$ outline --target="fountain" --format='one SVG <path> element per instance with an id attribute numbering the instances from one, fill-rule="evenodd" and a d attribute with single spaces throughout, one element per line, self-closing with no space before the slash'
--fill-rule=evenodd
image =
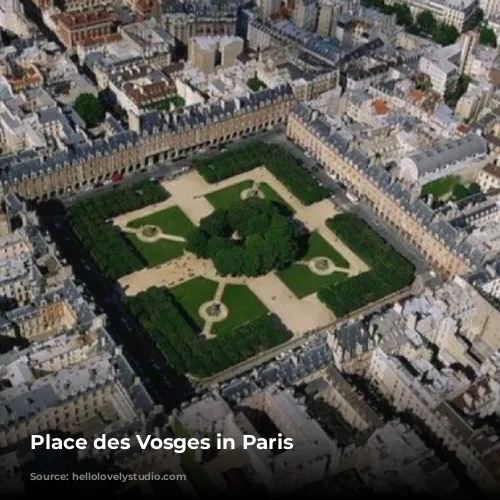
<path id="1" fill-rule="evenodd" d="M 219 317 L 221 313 L 222 308 L 220 302 L 214 302 L 206 308 L 206 312 L 208 316 L 215 317 Z"/>
<path id="2" fill-rule="evenodd" d="M 312 273 L 322 276 L 326 276 L 332 274 L 335 270 L 335 266 L 331 259 L 327 257 L 323 256 L 318 256 L 309 261 L 309 268 Z"/>
<path id="3" fill-rule="evenodd" d="M 141 232 L 144 237 L 148 238 L 152 238 L 156 237 L 159 233 L 160 232 L 158 226 L 149 225 L 141 228 Z"/>
<path id="4" fill-rule="evenodd" d="M 222 302 L 218 301 L 211 301 L 205 303 L 201 305 L 198 312 L 200 316 L 204 321 L 209 322 L 220 322 L 227 318 L 229 313 L 228 309 Z"/>
<path id="5" fill-rule="evenodd" d="M 329 260 L 323 257 L 322 258 L 318 258 L 315 262 L 315 266 L 318 270 L 323 271 L 327 270 L 330 266 Z"/>
<path id="6" fill-rule="evenodd" d="M 264 193 L 260 190 L 260 186 L 258 182 L 254 182 L 254 184 L 249 188 L 242 191 L 240 195 L 241 199 L 257 198 L 264 199 L 265 197 Z"/>

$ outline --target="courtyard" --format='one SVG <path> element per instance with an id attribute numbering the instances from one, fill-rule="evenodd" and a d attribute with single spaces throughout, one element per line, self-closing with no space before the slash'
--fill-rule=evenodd
<path id="1" fill-rule="evenodd" d="M 268 311 L 279 317 L 283 324 L 296 336 L 332 323 L 336 317 L 317 297 L 316 292 L 326 284 L 331 284 L 367 271 L 369 267 L 327 227 L 326 220 L 338 214 L 332 203 L 325 199 L 306 207 L 284 187 L 266 168 L 261 167 L 210 185 L 196 170 L 174 180 L 165 182 L 164 187 L 171 195 L 169 200 L 115 217 L 114 222 L 128 237 L 133 236 L 139 240 L 133 243 L 151 265 L 121 278 L 119 282 L 128 297 L 133 297 L 151 287 L 167 288 L 177 299 L 183 309 L 203 335 L 210 339 L 218 333 L 233 329 Z M 306 234 L 299 239 L 300 253 L 299 260 L 286 269 L 256 277 L 240 276 L 219 276 L 211 259 L 201 259 L 184 250 L 185 239 L 189 231 L 217 209 L 230 207 L 232 203 L 252 196 L 271 201 L 281 213 L 292 216 L 304 226 Z"/>
<path id="2" fill-rule="evenodd" d="M 142 329 L 136 334 L 150 336 L 173 370 L 180 374 L 199 378 L 213 375 L 262 352 L 326 326 L 410 285 L 414 277 L 415 268 L 355 214 L 338 212 L 330 200 L 330 193 L 289 152 L 273 144 L 258 143 L 194 162 L 197 170 L 162 184 L 145 180 L 132 185 L 123 185 L 98 196 L 72 204 L 66 215 L 72 232 L 108 281 L 120 284 L 126 308 Z"/>
<path id="3" fill-rule="evenodd" d="M 355 214 L 339 212 L 329 198 L 330 194 L 289 152 L 275 145 L 259 143 L 249 147 L 194 162 L 197 169 L 176 179 L 162 182 L 142 181 L 134 185 L 120 187 L 100 196 L 72 204 L 68 214 L 72 231 L 107 279 L 119 284 L 128 310 L 160 349 L 170 366 L 178 373 L 198 377 L 210 376 L 271 348 L 326 326 L 412 284 L 415 268 Z"/>

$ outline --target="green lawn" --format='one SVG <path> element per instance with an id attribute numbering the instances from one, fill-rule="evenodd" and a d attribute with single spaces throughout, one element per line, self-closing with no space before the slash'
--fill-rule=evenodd
<path id="1" fill-rule="evenodd" d="M 246 180 L 223 189 L 205 195 L 205 198 L 212 204 L 215 209 L 226 208 L 235 202 L 241 200 L 241 193 L 246 189 L 250 189 L 254 184 L 254 182 L 250 180 Z M 259 187 L 266 199 L 279 205 L 284 207 L 284 215 L 291 215 L 295 211 L 266 183 L 260 183 Z"/>
<path id="2" fill-rule="evenodd" d="M 241 192 L 252 187 L 254 182 L 250 180 L 246 180 L 223 189 L 205 195 L 205 197 L 212 205 L 215 209 L 226 208 L 235 202 L 241 200 L 240 196 Z"/>
<path id="3" fill-rule="evenodd" d="M 303 264 L 295 263 L 289 267 L 276 273 L 283 282 L 294 294 L 299 299 L 315 293 L 324 286 L 345 280 L 348 276 L 344 273 L 340 272 L 334 272 L 327 276 L 323 276 L 317 275 L 310 271 L 307 266 Z"/>
<path id="4" fill-rule="evenodd" d="M 267 88 L 266 84 L 262 81 L 256 76 L 253 77 L 247 80 L 247 85 L 252 91 L 256 92 L 262 89 L 263 89 Z"/>
<path id="5" fill-rule="evenodd" d="M 181 256 L 184 251 L 184 245 L 183 243 L 166 240 L 161 239 L 150 243 L 142 241 L 135 234 L 125 233 L 126 237 L 128 238 L 145 260 L 149 268 L 150 267 L 154 267 Z"/>
<path id="6" fill-rule="evenodd" d="M 175 287 L 170 289 L 170 291 L 176 298 L 182 306 L 199 329 L 202 330 L 204 322 L 197 312 L 202 304 L 211 300 L 214 298 L 218 285 L 218 283 L 200 276 L 195 278 Z"/>
<path id="7" fill-rule="evenodd" d="M 234 329 L 267 313 L 267 309 L 262 303 L 250 290 L 246 285 L 239 285 L 229 284 L 225 286 L 222 296 L 222 302 L 225 304 L 229 311 L 228 317 L 220 323 L 214 323 L 211 333 L 217 335 Z"/>
<path id="8" fill-rule="evenodd" d="M 200 493 L 210 495 L 219 493 L 207 472 L 200 466 L 196 460 L 196 450 L 188 448 L 181 456 L 181 463 L 183 468 L 194 487 Z M 192 437 L 186 427 L 180 422 L 180 421 L 175 420 L 172 426 L 173 435 L 177 438 L 182 438 L 187 441 Z"/>
<path id="9" fill-rule="evenodd" d="M 137 228 L 148 225 L 154 225 L 159 227 L 163 233 L 178 236 L 185 237 L 195 226 L 178 206 L 174 206 L 164 210 L 151 214 L 142 218 L 133 220 L 128 223 L 126 227 Z"/>
<path id="10" fill-rule="evenodd" d="M 278 204 L 284 207 L 289 216 L 295 212 L 291 206 L 275 191 L 265 182 L 260 184 L 260 189 L 263 193 L 266 199 L 273 202 Z"/>
<path id="11" fill-rule="evenodd" d="M 326 257 L 332 260 L 337 267 L 348 269 L 350 266 L 348 261 L 336 250 L 317 232 L 309 233 L 306 244 L 307 246 L 307 251 L 301 260 L 308 261 L 316 257 Z"/>
<path id="12" fill-rule="evenodd" d="M 430 182 L 426 184 L 422 187 L 421 196 L 425 197 L 432 193 L 435 199 L 439 199 L 444 197 L 452 193 L 453 189 L 456 185 L 460 183 L 461 179 L 459 176 L 449 176 Z"/>

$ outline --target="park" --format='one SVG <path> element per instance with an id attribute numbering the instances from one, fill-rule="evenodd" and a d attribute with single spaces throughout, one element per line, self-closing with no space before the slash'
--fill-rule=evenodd
<path id="1" fill-rule="evenodd" d="M 96 207 L 73 206 L 70 216 L 75 233 L 108 277 L 120 285 L 129 309 L 152 337 L 175 371 L 201 377 L 214 374 L 266 349 L 324 327 L 367 304 L 408 285 L 413 277 L 413 268 L 383 240 L 353 214 L 341 213 L 328 198 L 329 194 L 286 150 L 259 143 L 250 148 L 220 154 L 214 158 L 196 163 L 195 169 L 177 179 L 131 188 L 129 196 L 114 192 L 115 201 L 103 201 Z M 92 221 L 97 224 L 107 239 L 92 243 L 87 240 Z M 108 248 L 115 250 L 115 256 L 109 255 Z M 126 259 L 120 265 L 115 260 Z"/>

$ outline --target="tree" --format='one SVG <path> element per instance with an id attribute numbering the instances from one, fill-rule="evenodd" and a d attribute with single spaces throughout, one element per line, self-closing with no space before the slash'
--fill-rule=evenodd
<path id="1" fill-rule="evenodd" d="M 480 34 L 479 43 L 483 45 L 492 46 L 490 47 L 496 48 L 497 46 L 497 39 L 495 33 L 491 28 L 485 27 L 480 30 Z"/>
<path id="2" fill-rule="evenodd" d="M 226 249 L 229 245 L 223 237 L 219 236 L 214 236 L 209 240 L 208 245 L 208 254 L 211 255 L 215 255 L 220 251 Z"/>
<path id="3" fill-rule="evenodd" d="M 417 82 L 416 87 L 417 90 L 421 90 L 422 92 L 426 92 L 432 89 L 432 81 L 428 78 L 424 79 L 424 80 Z"/>
<path id="4" fill-rule="evenodd" d="M 296 260 L 298 252 L 298 246 L 293 236 L 293 233 L 291 227 L 286 219 L 282 215 L 277 215 L 273 217 L 269 230 L 266 235 L 266 239 L 270 248 L 273 249 L 275 256 L 275 264 L 277 268 L 281 269 L 286 267 Z"/>
<path id="5" fill-rule="evenodd" d="M 232 247 L 226 246 L 226 247 L 218 251 L 213 258 L 214 265 L 221 276 L 238 276 L 243 274 L 244 270 L 244 250 L 240 247 Z"/>
<path id="6" fill-rule="evenodd" d="M 211 236 L 225 236 L 229 234 L 230 230 L 228 224 L 227 218 L 227 214 L 225 210 L 217 210 L 200 221 L 200 229 L 206 233 Z"/>
<path id="7" fill-rule="evenodd" d="M 430 35 L 435 31 L 437 26 L 437 22 L 432 13 L 428 10 L 424 10 L 420 13 L 419 13 L 416 19 L 416 23 L 420 31 L 425 34 Z"/>
<path id="8" fill-rule="evenodd" d="M 87 127 L 91 128 L 101 124 L 105 117 L 105 113 L 99 99 L 92 94 L 88 93 L 83 93 L 78 96 L 73 105 L 74 109 L 85 122 Z"/>
<path id="9" fill-rule="evenodd" d="M 484 18 L 484 11 L 480 8 L 476 10 L 476 11 L 473 18 L 471 29 L 481 24 Z"/>
<path id="10" fill-rule="evenodd" d="M 205 232 L 197 229 L 190 231 L 187 237 L 186 249 L 190 252 L 194 253 L 197 257 L 202 258 L 209 258 L 208 247 L 209 237 Z"/>
<path id="11" fill-rule="evenodd" d="M 451 93 L 447 93 L 444 97 L 445 97 L 445 102 L 451 109 L 455 109 L 456 106 L 461 96 L 467 92 L 468 86 L 472 78 L 466 75 L 460 75 L 455 91 Z"/>
<path id="12" fill-rule="evenodd" d="M 401 5 L 403 4 L 395 4 L 392 8 L 392 12 L 396 14 L 396 20 L 397 24 L 403 26 L 408 27 L 413 24 L 413 17 L 409 8 L 407 4 Z"/>
<path id="13" fill-rule="evenodd" d="M 267 250 L 264 239 L 261 235 L 257 234 L 249 236 L 245 242 L 244 265 L 246 275 L 251 276 L 257 276 L 262 273 L 265 254 Z"/>
<path id="14" fill-rule="evenodd" d="M 256 198 L 252 198 L 233 203 L 228 209 L 219 209 L 201 221 L 200 226 L 187 236 L 187 250 L 192 252 L 199 257 L 211 258 L 217 271 L 222 275 L 241 276 L 241 275 L 254 276 L 265 274 L 274 269 L 281 269 L 295 261 L 298 251 L 298 246 L 295 240 L 292 223 L 288 218 L 280 214 L 279 210 L 269 201 Z"/>
<path id="15" fill-rule="evenodd" d="M 454 186 L 452 193 L 452 198 L 457 201 L 459 201 L 466 198 L 470 196 L 470 192 L 467 188 L 467 187 L 462 184 L 459 183 Z"/>
<path id="16" fill-rule="evenodd" d="M 433 40 L 441 45 L 446 46 L 455 43 L 459 35 L 458 30 L 453 26 L 444 24 L 440 24 L 435 30 L 433 34 Z"/>
<path id="17" fill-rule="evenodd" d="M 481 193 L 481 187 L 478 183 L 474 182 L 470 184 L 468 188 L 471 194 L 477 194 Z"/>

